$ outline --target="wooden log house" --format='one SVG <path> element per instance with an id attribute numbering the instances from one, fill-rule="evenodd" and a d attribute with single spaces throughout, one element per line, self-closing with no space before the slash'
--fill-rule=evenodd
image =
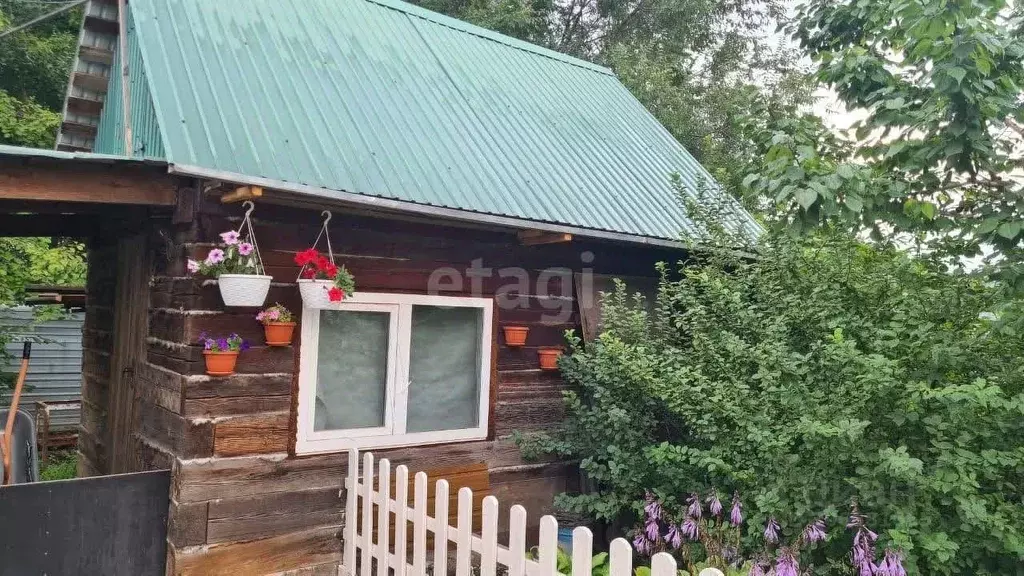
<path id="1" fill-rule="evenodd" d="M 669 180 L 674 171 L 690 194 L 711 178 L 606 69 L 392 0 L 130 0 L 120 15 L 114 0 L 89 1 L 57 152 L 0 147 L 0 234 L 78 237 L 88 242 L 88 270 L 79 469 L 84 476 L 171 467 L 167 574 L 334 574 L 340 559 L 345 448 L 373 450 L 401 464 L 528 508 L 532 524 L 552 509 L 552 498 L 575 485 L 571 463 L 524 461 L 511 434 L 554 429 L 563 416 L 560 376 L 539 369 L 537 348 L 563 344 L 565 330 L 595 331 L 595 293 L 614 277 L 653 278 L 655 262 L 686 259 L 683 238 L 700 235 Z M 265 266 L 274 279 L 267 303 L 281 302 L 301 317 L 296 339 L 290 347 L 266 347 L 253 309 L 224 307 L 215 281 L 187 274 L 187 259 L 203 257 L 222 232 L 239 226 L 243 198 L 255 201 L 253 220 Z M 358 298 L 321 310 L 302 309 L 293 254 L 310 246 L 320 230 L 323 210 L 330 210 L 334 254 L 355 275 Z M 253 345 L 239 357 L 237 374 L 220 378 L 205 375 L 199 334 L 239 333 Z M 530 327 L 526 347 L 507 347 L 500 333 L 508 324 Z M 724 225 L 754 234 L 756 223 L 736 205 Z M 416 381 L 400 384 L 386 371 L 407 356 Z M 341 374 L 356 370 L 370 388 L 340 389 Z"/>

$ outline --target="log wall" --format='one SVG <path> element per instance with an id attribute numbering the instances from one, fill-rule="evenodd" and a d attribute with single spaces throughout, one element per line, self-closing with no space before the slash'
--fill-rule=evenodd
<path id="1" fill-rule="evenodd" d="M 296 456 L 294 450 L 299 328 L 292 348 L 264 347 L 262 328 L 254 319 L 255 310 L 223 308 L 215 282 L 190 279 L 184 272 L 187 257 L 202 258 L 221 232 L 238 226 L 242 207 L 197 197 L 192 214 L 177 219 L 170 257 L 159 262 L 150 292 L 147 361 L 140 371 L 137 434 L 151 451 L 174 458 L 168 541 L 168 574 L 330 573 L 340 560 L 343 501 L 339 493 L 346 465 L 344 454 Z M 495 270 L 478 282 L 482 296 L 500 296 L 497 324 L 530 325 L 529 346 L 518 350 L 506 347 L 499 333 L 492 386 L 491 437 L 483 441 L 385 450 L 378 453 L 415 471 L 487 463 L 491 488 L 503 505 L 526 504 L 533 522 L 552 509 L 552 498 L 572 485 L 574 476 L 563 463 L 525 463 L 510 437 L 513 431 L 551 430 L 562 419 L 561 379 L 538 369 L 537 347 L 562 343 L 564 330 L 580 328 L 571 275 L 564 280 L 543 271 L 555 266 L 577 271 L 588 265 L 605 274 L 651 275 L 655 261 L 676 258 L 678 254 L 619 245 L 577 242 L 533 247 L 520 246 L 514 233 L 462 229 L 400 220 L 348 215 L 336 210 L 331 225 L 335 254 L 355 275 L 358 291 L 426 293 L 432 272 L 445 266 L 464 271 L 476 261 Z M 275 280 L 267 303 L 280 302 L 296 313 L 301 311 L 292 256 L 315 239 L 322 220 L 318 211 L 260 204 L 253 215 L 263 259 Z M 238 374 L 224 378 L 206 377 L 198 337 L 205 330 L 219 335 L 236 331 L 253 345 L 239 357 Z M 526 268 L 531 283 L 525 292 L 509 291 L 496 269 L 509 266 Z M 471 295 L 472 283 L 467 277 L 462 287 L 451 285 L 441 294 Z M 561 306 L 568 312 L 559 319 L 544 315 Z"/>

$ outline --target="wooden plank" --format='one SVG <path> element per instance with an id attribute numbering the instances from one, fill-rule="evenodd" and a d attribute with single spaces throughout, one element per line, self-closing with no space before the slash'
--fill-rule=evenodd
<path id="1" fill-rule="evenodd" d="M 136 427 L 139 436 L 157 445 L 168 448 L 180 458 L 212 457 L 214 446 L 214 428 L 211 422 L 186 419 L 179 415 L 158 406 L 143 402 L 137 406 Z"/>
<path id="2" fill-rule="evenodd" d="M 207 528 L 209 516 L 209 504 L 205 502 L 199 503 L 181 503 L 171 500 L 169 511 L 167 534 L 168 542 L 177 547 L 206 544 L 207 540 Z"/>
<path id="3" fill-rule="evenodd" d="M 517 235 L 521 244 L 525 246 L 532 246 L 571 242 L 574 235 L 566 233 L 554 233 L 537 230 L 525 230 L 519 232 Z"/>
<path id="4" fill-rule="evenodd" d="M 243 574 L 269 574 L 340 561 L 340 530 L 336 528 L 322 528 L 303 532 L 292 533 L 276 537 L 240 543 L 213 545 L 184 550 L 173 548 L 173 574 L 180 576 L 237 576 Z"/>
<path id="5" fill-rule="evenodd" d="M 220 199 L 220 202 L 226 204 L 240 202 L 246 200 L 250 200 L 262 197 L 263 193 L 263 188 L 259 186 L 242 186 L 236 188 L 230 192 L 223 194 Z"/>
<path id="6" fill-rule="evenodd" d="M 215 417 L 226 416 L 248 415 L 265 412 L 288 412 L 291 407 L 291 397 L 287 395 L 276 395 L 272 396 L 247 396 L 202 398 L 186 399 L 184 405 L 184 415 L 188 417 L 193 416 Z"/>
<path id="7" fill-rule="evenodd" d="M 175 191 L 172 180 L 155 168 L 84 166 L 66 167 L 57 162 L 57 167 L 34 162 L 28 166 L 5 161 L 0 172 L 0 197 L 9 200 L 54 201 L 171 206 L 175 205 Z"/>
<path id="8" fill-rule="evenodd" d="M 143 574 L 164 574 L 170 471 L 160 471 L 8 486 L 0 491 L 0 564 L 0 576 L 20 576 L 30 574 L 100 574 L 112 576 L 135 576 Z"/>
<path id="9" fill-rule="evenodd" d="M 216 500 L 209 503 L 209 519 L 207 543 L 234 542 L 264 538 L 326 526 L 337 526 L 342 524 L 344 517 L 343 501 L 339 487 L 278 493 L 240 498 Z"/>
<path id="10" fill-rule="evenodd" d="M 219 456 L 239 456 L 268 453 L 286 452 L 288 447 L 289 425 L 290 412 L 276 412 L 241 416 L 219 421 L 214 425 L 214 453 Z"/>

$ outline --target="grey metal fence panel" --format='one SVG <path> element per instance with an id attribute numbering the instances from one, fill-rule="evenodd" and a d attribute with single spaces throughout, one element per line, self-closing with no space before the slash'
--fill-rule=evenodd
<path id="1" fill-rule="evenodd" d="M 82 335 L 84 312 L 72 312 L 65 318 L 34 323 L 34 310 L 30 307 L 12 308 L 0 308 L 0 325 L 14 328 L 15 339 L 5 347 L 13 358 L 11 365 L 3 367 L 3 371 L 16 372 L 21 358 L 22 341 L 29 336 L 34 340 L 26 383 L 27 390 L 22 394 L 21 407 L 34 416 L 36 401 L 73 401 L 81 399 Z M 54 410 L 51 425 L 52 430 L 75 429 L 80 421 L 80 410 Z M 0 396 L 4 405 L 9 404 L 9 394 L 5 390 Z"/>

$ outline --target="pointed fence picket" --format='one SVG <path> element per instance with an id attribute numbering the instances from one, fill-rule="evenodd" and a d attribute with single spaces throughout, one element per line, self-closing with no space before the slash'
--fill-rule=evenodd
<path id="1" fill-rule="evenodd" d="M 454 569 L 456 576 L 471 576 L 473 572 L 473 553 L 478 555 L 479 576 L 496 576 L 504 571 L 510 576 L 592 576 L 593 535 L 587 527 L 576 527 L 572 534 L 572 575 L 562 575 L 557 569 L 558 523 L 553 516 L 543 516 L 539 521 L 537 560 L 530 558 L 526 546 L 527 515 L 524 507 L 515 504 L 508 511 L 508 543 L 499 543 L 499 502 L 491 495 L 483 499 L 481 534 L 472 533 L 473 495 L 470 488 L 461 488 L 458 493 L 456 527 L 448 525 L 449 484 L 442 478 L 435 482 L 434 516 L 428 514 L 427 503 L 429 486 L 427 475 L 421 471 L 414 476 L 412 508 L 409 501 L 408 468 L 402 464 L 394 469 L 395 495 L 391 495 L 391 464 L 382 458 L 375 469 L 373 454 L 362 454 L 362 467 L 358 453 L 353 449 L 349 454 L 349 466 L 346 481 L 346 515 L 343 562 L 340 575 L 361 576 L 425 576 L 448 576 L 448 548 L 453 542 L 456 549 Z M 628 541 L 619 537 L 611 543 L 609 551 L 609 576 L 633 576 L 633 549 Z M 677 576 L 676 559 L 660 552 L 652 558 L 651 576 Z M 427 533 L 433 536 L 432 562 L 428 562 Z M 376 537 L 374 537 L 374 506 L 377 507 Z M 412 554 L 408 549 L 410 523 L 412 536 Z"/>

